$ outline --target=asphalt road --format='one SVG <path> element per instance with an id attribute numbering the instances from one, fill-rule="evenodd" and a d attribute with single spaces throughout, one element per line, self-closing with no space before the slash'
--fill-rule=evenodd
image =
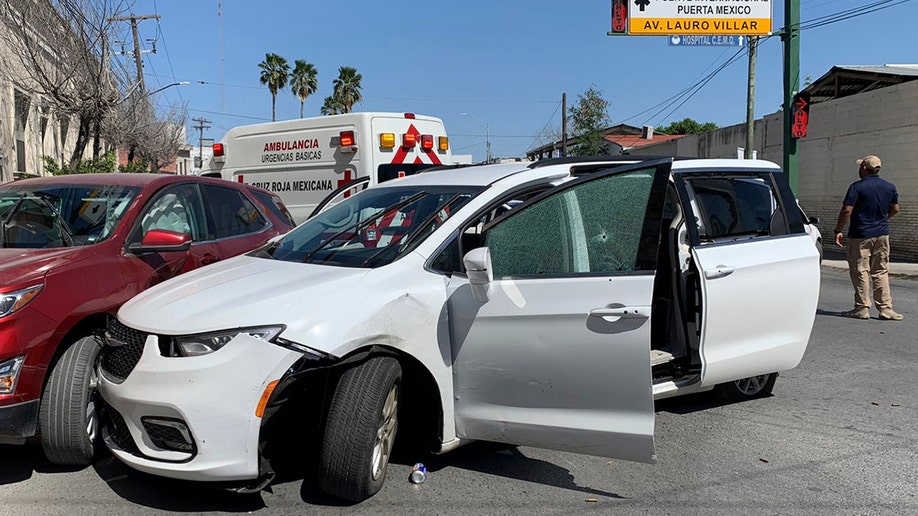
<path id="1" fill-rule="evenodd" d="M 598 513 L 635 514 L 918 514 L 918 300 L 918 280 L 893 280 L 895 308 L 907 318 L 900 322 L 850 320 L 836 314 L 851 307 L 851 289 L 846 273 L 826 268 L 823 272 L 822 295 L 813 336 L 800 368 L 780 375 L 772 397 L 745 403 L 724 404 L 705 394 L 657 403 L 657 465 L 647 465 L 536 449 L 477 444 L 440 457 L 415 458 L 390 465 L 386 484 L 380 494 L 358 505 L 346 506 L 319 494 L 308 480 L 288 479 L 257 495 L 237 495 L 196 484 L 162 479 L 134 472 L 108 456 L 90 468 L 63 470 L 47 464 L 38 448 L 0 446 L 0 506 L 5 514 L 127 514 L 221 512 L 352 514 L 513 514 Z M 427 482 L 417 486 L 407 482 L 411 461 L 424 459 L 430 472 Z"/>

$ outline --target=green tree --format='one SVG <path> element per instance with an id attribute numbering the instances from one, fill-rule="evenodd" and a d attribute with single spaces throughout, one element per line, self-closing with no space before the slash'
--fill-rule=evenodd
<path id="1" fill-rule="evenodd" d="M 314 65 L 303 60 L 295 60 L 295 65 L 290 75 L 290 79 L 292 91 L 299 99 L 301 104 L 300 117 L 303 118 L 304 114 L 304 105 L 308 96 L 315 94 L 318 89 L 317 71 Z"/>
<path id="2" fill-rule="evenodd" d="M 569 110 L 569 117 L 571 122 L 572 132 L 576 142 L 570 150 L 570 155 L 579 156 L 597 155 L 602 153 L 604 140 L 603 135 L 603 130 L 610 125 L 610 119 L 607 113 L 610 103 L 603 97 L 602 92 L 592 85 L 587 91 L 579 95 L 577 101 Z"/>
<path id="3" fill-rule="evenodd" d="M 362 100 L 361 87 L 362 76 L 358 74 L 355 68 L 346 66 L 339 67 L 339 76 L 333 83 L 334 88 L 332 96 L 341 109 L 340 113 L 351 113 L 354 104 Z"/>
<path id="4" fill-rule="evenodd" d="M 335 115 L 344 113 L 343 107 L 333 96 L 325 97 L 323 105 L 321 108 L 321 115 Z"/>
<path id="5" fill-rule="evenodd" d="M 718 125 L 712 122 L 707 122 L 702 124 L 690 118 L 686 118 L 680 121 L 674 121 L 665 127 L 657 129 L 657 132 L 670 135 L 693 134 L 701 133 L 711 131 L 718 129 Z"/>
<path id="6" fill-rule="evenodd" d="M 88 159 L 80 159 L 68 164 L 62 166 L 57 164 L 54 158 L 46 155 L 42 157 L 47 172 L 55 176 L 75 174 L 106 173 L 111 173 L 115 171 L 116 160 L 114 152 L 108 152 L 100 157 Z"/>
<path id="7" fill-rule="evenodd" d="M 290 67 L 285 58 L 273 53 L 267 53 L 264 60 L 258 65 L 261 70 L 260 79 L 261 83 L 267 85 L 272 96 L 272 121 L 276 121 L 276 100 L 277 92 L 282 89 L 287 85 Z"/>

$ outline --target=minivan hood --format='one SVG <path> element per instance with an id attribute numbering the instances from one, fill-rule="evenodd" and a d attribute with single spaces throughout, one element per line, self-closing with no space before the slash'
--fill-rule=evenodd
<path id="1" fill-rule="evenodd" d="M 240 256 L 184 274 L 155 286 L 139 294 L 122 306 L 117 317 L 128 326 L 145 332 L 172 335 L 187 335 L 227 329 L 268 325 L 303 319 L 305 311 L 311 311 L 322 306 L 322 300 L 358 281 L 369 272 L 365 269 L 349 268 L 299 263 L 247 256 Z"/>
<path id="2" fill-rule="evenodd" d="M 0 288 L 13 284 L 23 284 L 41 280 L 49 270 L 82 258 L 85 248 L 77 247 L 67 247 L 63 248 L 43 249 L 11 248 L 0 248 Z"/>

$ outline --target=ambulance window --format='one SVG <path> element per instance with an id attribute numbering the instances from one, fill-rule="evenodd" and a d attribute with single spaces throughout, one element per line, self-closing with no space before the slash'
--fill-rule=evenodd
<path id="1" fill-rule="evenodd" d="M 240 192 L 234 189 L 207 185 L 203 185 L 205 205 L 212 207 L 208 214 L 214 239 L 226 238 L 259 231 L 267 226 L 268 222 L 251 201 Z"/>

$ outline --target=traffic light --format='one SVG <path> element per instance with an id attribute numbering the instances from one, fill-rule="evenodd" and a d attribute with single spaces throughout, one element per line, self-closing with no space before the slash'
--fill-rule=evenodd
<path id="1" fill-rule="evenodd" d="M 628 4 L 627 0 L 612 0 L 611 26 L 611 30 L 610 34 L 627 34 L 627 24 Z"/>
<path id="2" fill-rule="evenodd" d="M 791 136 L 794 138 L 801 138 L 806 137 L 809 114 L 810 94 L 802 92 L 796 94 L 793 99 L 792 114 Z"/>

